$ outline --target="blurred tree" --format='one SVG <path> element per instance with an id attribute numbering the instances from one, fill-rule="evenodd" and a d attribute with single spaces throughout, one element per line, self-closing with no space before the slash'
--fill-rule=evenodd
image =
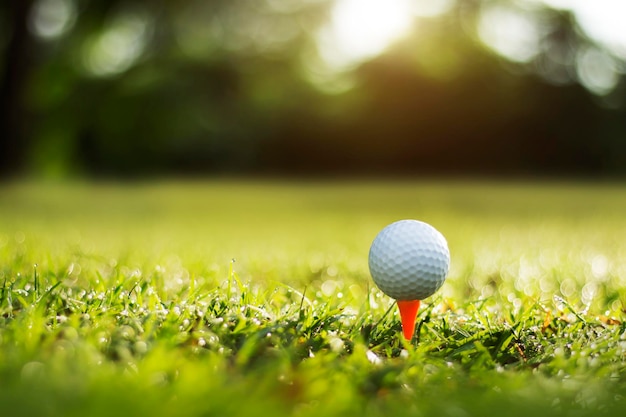
<path id="1" fill-rule="evenodd" d="M 552 9 L 538 2 L 470 0 L 440 1 L 440 10 L 416 19 L 412 31 L 383 53 L 350 66 L 332 67 L 320 41 L 320 34 L 333 17 L 332 8 L 336 0 L 192 0 L 36 0 L 3 2 L 0 6 L 2 66 L 0 160 L 4 176 L 19 169 L 44 176 L 93 175 L 121 176 L 172 173 L 190 174 L 223 172 L 238 173 L 497 173 L 626 174 L 626 108 L 623 104 L 625 60 L 586 35 L 571 12 Z"/>

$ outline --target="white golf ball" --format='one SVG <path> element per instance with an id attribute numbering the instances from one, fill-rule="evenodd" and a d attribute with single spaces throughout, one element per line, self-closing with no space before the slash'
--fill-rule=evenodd
<path id="1" fill-rule="evenodd" d="M 449 269 L 450 255 L 446 240 L 442 234 L 429 224 L 415 220 L 402 220 L 393 223 L 384 228 L 376 237 L 371 246 L 369 254 L 369 267 L 372 278 L 383 293 L 397 300 L 422 300 L 432 295 L 443 285 Z"/>

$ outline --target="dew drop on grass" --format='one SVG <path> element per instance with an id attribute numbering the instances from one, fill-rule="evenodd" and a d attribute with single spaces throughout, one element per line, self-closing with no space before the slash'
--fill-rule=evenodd
<path id="1" fill-rule="evenodd" d="M 344 344 L 343 340 L 337 337 L 334 337 L 330 339 L 329 344 L 332 351 L 337 352 L 343 350 Z"/>
<path id="2" fill-rule="evenodd" d="M 557 295 L 555 295 L 554 294 L 553 299 L 558 310 L 561 311 L 565 310 L 567 308 L 567 304 L 565 300 L 561 297 Z"/>
<path id="3" fill-rule="evenodd" d="M 145 341 L 138 341 L 134 343 L 134 351 L 140 354 L 144 354 L 148 351 L 148 347 Z"/>
<path id="4" fill-rule="evenodd" d="M 377 365 L 383 362 L 382 361 L 375 353 L 370 350 L 369 349 L 366 353 L 366 356 L 369 362 L 376 365 Z"/>

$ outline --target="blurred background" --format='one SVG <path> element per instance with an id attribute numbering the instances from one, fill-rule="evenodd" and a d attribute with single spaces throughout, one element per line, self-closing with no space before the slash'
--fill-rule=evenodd
<path id="1" fill-rule="evenodd" d="M 3 178 L 22 176 L 50 178 L 139 178 L 156 176 L 241 175 L 293 176 L 471 175 L 623 177 L 626 173 L 626 3 L 618 0 L 150 0 L 11 0 L 0 2 L 0 171 Z"/>

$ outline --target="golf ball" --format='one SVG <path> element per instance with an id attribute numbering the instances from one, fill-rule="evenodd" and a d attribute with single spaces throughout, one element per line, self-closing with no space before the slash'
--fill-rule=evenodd
<path id="1" fill-rule="evenodd" d="M 387 226 L 377 235 L 372 244 L 369 253 L 369 267 L 371 275 L 375 283 L 383 293 L 397 300 L 422 300 L 434 294 L 443 284 L 449 269 L 450 255 L 446 240 L 442 234 L 429 224 L 415 220 L 400 220 Z"/>

